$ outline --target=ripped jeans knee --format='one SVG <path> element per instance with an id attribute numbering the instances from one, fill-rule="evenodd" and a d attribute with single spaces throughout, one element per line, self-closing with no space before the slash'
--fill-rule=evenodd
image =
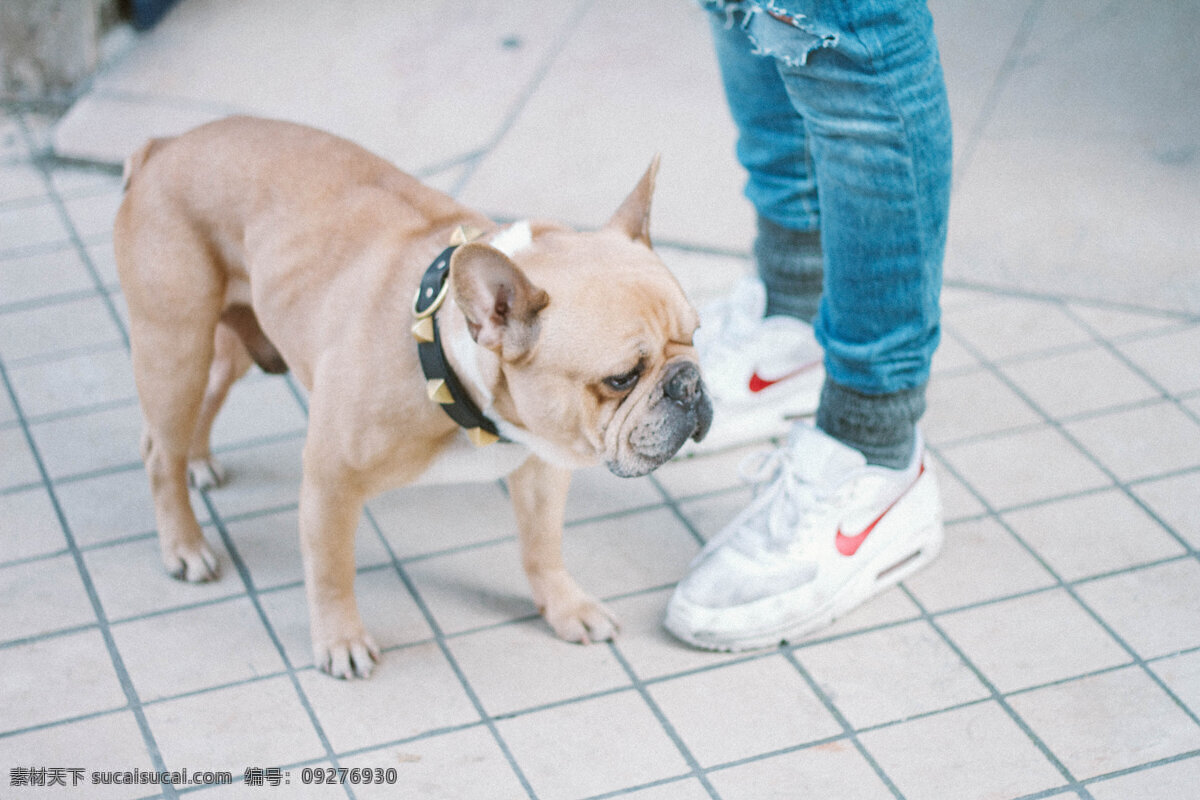
<path id="1" fill-rule="evenodd" d="M 796 9 L 784 8 L 788 4 L 770 0 L 698 0 L 701 7 L 722 21 L 726 29 L 739 28 L 746 34 L 752 44 L 754 55 L 775 58 L 788 67 L 806 66 L 810 54 L 818 50 L 837 47 L 842 37 L 834 26 Z"/>

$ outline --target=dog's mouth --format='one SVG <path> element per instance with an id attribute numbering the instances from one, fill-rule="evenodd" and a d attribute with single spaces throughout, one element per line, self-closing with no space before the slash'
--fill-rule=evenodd
<path id="1" fill-rule="evenodd" d="M 695 364 L 684 363 L 663 381 L 662 397 L 654 406 L 647 418 L 630 432 L 627 445 L 617 457 L 607 462 L 608 470 L 620 477 L 638 477 L 646 475 L 672 458 L 689 439 L 699 442 L 707 435 L 712 423 L 713 408 Z"/>

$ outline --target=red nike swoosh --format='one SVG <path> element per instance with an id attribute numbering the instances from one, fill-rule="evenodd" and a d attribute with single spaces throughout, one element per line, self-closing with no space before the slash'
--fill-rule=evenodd
<path id="1" fill-rule="evenodd" d="M 917 476 L 912 483 L 869 524 L 864 529 L 854 536 L 847 536 L 841 531 L 840 526 L 837 532 L 835 543 L 839 553 L 848 557 L 855 555 L 858 550 L 877 525 L 915 485 L 925 470 L 924 464 L 922 462 Z"/>
<path id="2" fill-rule="evenodd" d="M 760 376 L 757 370 L 752 374 L 749 380 L 749 391 L 752 393 L 759 393 L 772 386 L 790 379 L 811 370 L 821 364 L 818 360 L 804 365 L 780 377 L 772 379 L 767 379 Z"/>

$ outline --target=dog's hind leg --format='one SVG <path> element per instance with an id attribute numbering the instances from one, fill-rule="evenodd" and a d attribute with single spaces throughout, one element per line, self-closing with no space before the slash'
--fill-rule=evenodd
<path id="1" fill-rule="evenodd" d="M 222 308 L 225 278 L 222 268 L 213 263 L 198 233 L 194 236 L 174 219 L 165 230 L 155 226 L 165 218 L 162 214 L 136 214 L 127 200 L 117 218 L 114 236 L 118 267 L 129 311 L 133 371 L 145 420 L 141 451 L 150 483 L 164 565 L 171 576 L 194 583 L 217 577 L 217 558 L 205 540 L 191 505 L 187 481 L 188 454 L 197 425 L 214 351 L 215 331 Z"/>
<path id="2" fill-rule="evenodd" d="M 190 582 L 203 582 L 217 577 L 217 559 L 205 540 L 191 504 L 188 488 L 188 454 L 204 394 L 208 368 L 212 355 L 211 331 L 208 344 L 185 343 L 178 338 L 168 339 L 147 335 L 148 329 L 133 318 L 133 359 L 135 376 L 146 421 L 142 439 L 142 456 L 150 482 L 164 566 L 172 576 Z M 153 340 L 154 344 L 143 347 L 137 344 L 139 338 Z"/>
<path id="3" fill-rule="evenodd" d="M 209 489 L 222 485 L 227 477 L 222 467 L 212 456 L 210 443 L 213 424 L 233 384 L 247 373 L 252 363 L 257 363 L 263 371 L 269 374 L 285 374 L 288 368 L 281 355 L 263 332 L 251 307 L 239 302 L 229 302 L 229 296 L 238 292 L 248 295 L 249 289 L 231 282 L 227 295 L 227 304 L 222 313 L 214 334 L 214 353 L 202 404 L 189 451 L 188 462 L 189 482 L 197 489 Z"/>
<path id="4" fill-rule="evenodd" d="M 203 398 L 188 454 L 188 470 L 189 484 L 198 489 L 210 489 L 222 485 L 227 477 L 224 469 L 212 455 L 210 441 L 213 424 L 233 384 L 248 371 L 252 363 L 250 356 L 235 330 L 223 320 L 216 327 L 214 338 L 214 353 Z"/>

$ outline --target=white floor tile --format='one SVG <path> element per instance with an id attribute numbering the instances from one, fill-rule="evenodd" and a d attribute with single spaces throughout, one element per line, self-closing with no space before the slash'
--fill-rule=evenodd
<path id="1" fill-rule="evenodd" d="M 527 794 L 491 733 L 482 724 L 464 730 L 430 737 L 357 755 L 340 761 L 341 766 L 348 768 L 395 769 L 397 776 L 396 784 L 354 785 L 355 796 L 364 800 L 391 800 L 396 797 L 419 797 L 431 800 L 525 800 Z"/>
<path id="2" fill-rule="evenodd" d="M 927 622 L 915 622 L 799 649 L 795 656 L 854 728 L 866 728 L 986 698 L 989 692 L 963 661 Z"/>
<path id="3" fill-rule="evenodd" d="M 477 722 L 479 715 L 439 647 L 431 643 L 412 646 L 388 653 L 377 666 L 369 679 L 344 681 L 313 670 L 303 671 L 298 677 L 302 688 L 332 747 L 338 752 L 369 747 L 434 731 Z"/>
<path id="4" fill-rule="evenodd" d="M 148 478 L 140 462 L 132 463 L 127 468 L 76 481 L 56 483 L 55 491 L 72 533 L 80 547 L 87 547 L 122 538 L 156 532 L 155 516 Z M 207 507 L 194 491 L 191 495 L 191 507 L 202 525 L 210 520 Z"/>
<path id="5" fill-rule="evenodd" d="M 651 685 L 649 692 L 681 739 L 702 766 L 709 767 L 772 751 L 785 749 L 841 734 L 843 729 L 811 690 L 795 667 L 781 656 L 774 655 L 717 668 Z"/>
<path id="6" fill-rule="evenodd" d="M 647 680 L 719 664 L 738 657 L 738 655 L 706 651 L 685 644 L 674 638 L 663 626 L 662 621 L 671 590 L 662 590 L 617 600 L 607 604 L 620 620 L 620 630 L 615 641 L 617 648 L 639 678 Z"/>
<path id="7" fill-rule="evenodd" d="M 970 372 L 940 377 L 930 383 L 927 393 L 928 410 L 921 424 L 922 430 L 930 444 L 937 445 L 1018 428 L 1025 428 L 1041 424 L 1042 418 L 1024 400 L 992 373 L 984 370 L 976 370 Z M 988 413 L 979 413 L 985 407 Z"/>
<path id="8" fill-rule="evenodd" d="M 323 757 L 326 753 L 288 677 L 277 677 L 147 705 L 143 711 L 168 769 L 226 770 L 240 777 L 247 767 L 271 767 Z"/>
<path id="9" fill-rule="evenodd" d="M 404 487 L 378 496 L 366 504 L 396 557 L 403 558 L 453 549 L 516 534 L 516 524 L 511 502 L 497 482 L 463 485 Z"/>
<path id="10" fill-rule="evenodd" d="M 1121 480 L 1135 480 L 1200 465 L 1200 424 L 1168 401 L 1157 404 L 1091 418 L 1066 425 L 1066 430 L 1076 438 Z"/>
<path id="11" fill-rule="evenodd" d="M 0 488 L 5 488 L 30 484 L 40 481 L 41 476 L 35 459 L 30 449 L 24 432 L 19 428 L 0 429 L 0 449 L 5 453 L 4 458 L 0 460 Z"/>
<path id="12" fill-rule="evenodd" d="M 1158 800 L 1162 798 L 1187 797 L 1200 782 L 1200 757 L 1193 757 L 1092 784 L 1088 788 L 1094 800 Z"/>
<path id="13" fill-rule="evenodd" d="M 1002 370 L 1042 411 L 1060 419 L 1078 414 L 1111 408 L 1159 397 L 1159 392 L 1104 348 L 1095 347 L 1007 365 Z"/>
<path id="14" fill-rule="evenodd" d="M 202 583 L 192 583 L 171 578 L 164 566 L 157 536 L 146 537 L 129 542 L 90 550 L 84 553 L 84 560 L 107 618 L 113 622 L 180 607 L 209 602 L 244 593 L 245 589 L 221 541 L 211 529 L 205 529 L 206 540 L 218 558 L 218 579 Z"/>
<path id="15" fill-rule="evenodd" d="M 51 478 L 56 479 L 140 464 L 139 445 L 144 424 L 141 410 L 135 403 L 111 409 L 57 419 L 32 425 L 31 432 Z"/>
<path id="16" fill-rule="evenodd" d="M 742 765 L 715 771 L 708 777 L 724 800 L 791 800 L 798 797 L 851 798 L 858 800 L 883 800 L 894 797 L 866 759 L 847 741 L 841 740 L 751 762 Z"/>
<path id="17" fill-rule="evenodd" d="M 1166 685 L 1191 711 L 1193 715 L 1200 717 L 1200 650 L 1194 650 L 1187 653 L 1162 659 L 1151 664 L 1151 669 Z"/>
<path id="18" fill-rule="evenodd" d="M 1195 590 L 1200 584 L 1200 564 L 1194 559 L 1184 559 L 1120 574 L 1081 585 L 1077 589 L 1079 596 L 1143 658 L 1151 658 L 1190 648 L 1200 646 L 1200 594 Z"/>
<path id="19" fill-rule="evenodd" d="M 1140 339 L 1119 345 L 1120 350 L 1162 387 L 1175 395 L 1200 388 L 1200 344 L 1200 326 L 1191 326 L 1179 331 Z"/>
<path id="20" fill-rule="evenodd" d="M 0 642 L 19 639 L 97 622 L 96 616 L 73 557 L 69 555 L 61 555 L 0 568 L 0 596 L 5 599 L 0 605 Z"/>
<path id="21" fill-rule="evenodd" d="M 6 711 L 0 726 L 6 731 L 26 728 L 93 713 L 124 708 L 128 702 L 101 634 L 94 629 L 82 632 L 35 640 L 27 643 L 0 649 L 0 703 Z"/>
<path id="22" fill-rule="evenodd" d="M 62 529 L 49 496 L 44 488 L 36 487 L 28 490 L 0 495 L 0 519 L 5 521 L 0 527 L 0 558 L 13 561 L 48 554 L 65 549 L 67 545 Z"/>
<path id="23" fill-rule="evenodd" d="M 261 590 L 304 581 L 304 572 L 300 545 L 298 512 L 292 510 L 249 517 L 226 524 L 234 546 L 251 576 L 254 586 Z M 364 520 L 359 524 L 354 541 L 356 566 L 360 568 L 383 564 L 390 561 L 390 556 L 376 534 Z"/>
<path id="24" fill-rule="evenodd" d="M 112 626 L 112 634 L 139 697 L 146 702 L 282 672 L 285 665 L 250 601 L 244 597 L 229 601 L 149 617 Z M 184 652 L 189 653 L 185 659 L 179 656 Z"/>
<path id="25" fill-rule="evenodd" d="M 89 291 L 95 289 L 94 284 L 80 257 L 73 248 L 65 246 L 58 249 L 12 258 L 0 259 L 0 305 L 34 300 L 55 295 Z"/>
<path id="26" fill-rule="evenodd" d="M 68 771 L 61 786 L 21 787 L 12 785 L 11 774 L 5 776 L 5 798 L 51 798 L 84 796 L 98 800 L 129 800 L 147 797 L 154 789 L 146 785 L 117 784 L 93 780 L 98 772 L 101 781 L 107 781 L 106 773 L 124 774 L 134 770 L 150 772 L 155 769 L 146 748 L 142 733 L 132 713 L 124 712 L 106 715 L 29 732 L 0 740 L 0 749 L 10 770 L 16 767 L 81 768 L 82 772 L 77 775 Z"/>
<path id="27" fill-rule="evenodd" d="M 1000 692 L 1007 693 L 1133 662 L 1132 657 L 1082 608 L 1062 590 L 1052 590 L 939 617 L 938 624 L 962 650 L 965 655 Z"/>
<path id="28" fill-rule="evenodd" d="M 586 695 L 629 686 L 630 679 L 606 643 L 582 645 L 562 641 L 550 635 L 539 620 L 504 626 L 450 639 L 447 643 L 453 656 L 488 714 L 499 716 Z"/>
<path id="29" fill-rule="evenodd" d="M 905 581 L 905 585 L 928 611 L 935 612 L 1035 590 L 1053 585 L 1054 578 L 997 523 L 991 518 L 948 526 L 942 552 L 928 567 Z"/>
<path id="30" fill-rule="evenodd" d="M 942 448 L 941 454 L 963 479 L 982 495 L 993 508 L 999 510 L 1109 485 L 1112 481 L 1081 452 L 1059 433 L 1047 427 Z"/>
<path id="31" fill-rule="evenodd" d="M 358 574 L 355 583 L 355 594 L 364 625 L 380 648 L 385 649 L 431 639 L 433 634 L 424 616 L 396 574 L 391 569 L 374 569 Z M 309 667 L 314 663 L 312 650 L 307 603 L 303 585 L 259 594 L 260 603 L 284 649 L 290 664 L 297 669 Z M 383 658 L 402 657 L 384 653 Z"/>
<path id="32" fill-rule="evenodd" d="M 1008 701 L 1072 774 L 1081 779 L 1102 775 L 1184 753 L 1200 748 L 1200 729 L 1140 668 L 1132 667 L 1014 696 Z"/>
<path id="33" fill-rule="evenodd" d="M 997 704 L 989 702 L 970 706 L 871 731 L 861 735 L 860 740 L 905 797 L 914 800 L 942 800 L 949 798 L 1017 797 L 1063 785 L 1066 781 L 1018 726 Z"/>
<path id="34" fill-rule="evenodd" d="M 0 314 L 0 356 L 10 363 L 17 360 L 38 358 L 79 349 L 111 348 L 124 345 L 119 331 L 102 299 L 89 297 L 45 306 Z"/>
<path id="35" fill-rule="evenodd" d="M 565 800 L 620 790 L 686 774 L 688 765 L 655 716 L 636 692 L 628 691 L 497 721 L 497 728 L 537 796 L 549 800 Z M 610 735 L 620 729 L 621 735 Z"/>
<path id="36" fill-rule="evenodd" d="M 1114 489 L 1017 510 L 1003 515 L 1006 522 L 1062 578 L 1069 581 L 1180 555 L 1185 551 L 1173 537 L 1121 491 Z"/>

